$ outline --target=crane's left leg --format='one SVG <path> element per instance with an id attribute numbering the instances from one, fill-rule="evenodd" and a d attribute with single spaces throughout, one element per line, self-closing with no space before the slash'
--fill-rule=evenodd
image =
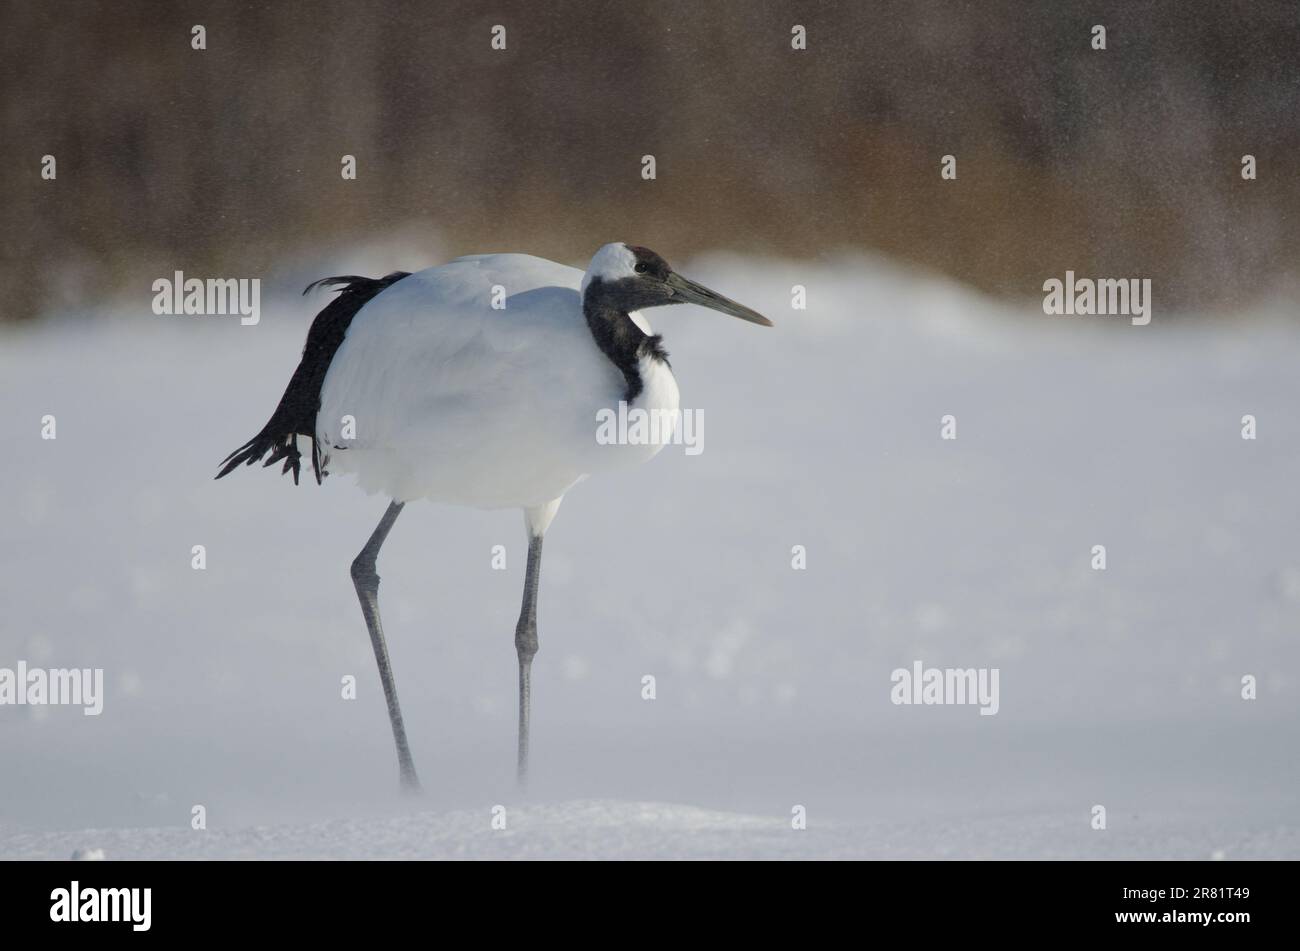
<path id="1" fill-rule="evenodd" d="M 388 651 L 379 614 L 378 592 L 380 579 L 375 568 L 378 554 L 405 503 L 393 500 L 363 549 L 352 563 L 351 574 L 371 640 L 386 700 L 399 763 L 400 782 L 403 790 L 418 791 L 419 784 L 406 736 Z"/>

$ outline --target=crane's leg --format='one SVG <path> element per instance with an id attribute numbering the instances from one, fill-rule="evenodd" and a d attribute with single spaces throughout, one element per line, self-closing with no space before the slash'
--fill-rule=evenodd
<path id="1" fill-rule="evenodd" d="M 528 556 L 522 604 L 515 637 L 519 669 L 519 708 L 517 774 L 519 786 L 524 787 L 527 779 L 531 690 L 530 682 L 532 661 L 538 649 L 538 642 L 536 622 L 536 608 L 542 551 L 543 535 L 530 533 Z"/>
<path id="2" fill-rule="evenodd" d="M 372 643 L 386 700 L 399 763 L 401 787 L 407 791 L 418 791 L 419 783 L 408 745 L 397 695 L 395 683 L 380 619 L 378 600 L 379 577 L 376 571 L 376 562 L 379 551 L 405 503 L 393 501 L 389 506 L 380 522 L 351 566 L 351 574 Z"/>

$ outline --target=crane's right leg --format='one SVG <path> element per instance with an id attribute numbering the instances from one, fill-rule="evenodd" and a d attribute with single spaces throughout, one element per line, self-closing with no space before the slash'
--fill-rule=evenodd
<path id="1" fill-rule="evenodd" d="M 376 571 L 377 555 L 405 503 L 393 501 L 363 549 L 352 563 L 351 573 L 372 643 L 385 695 L 399 763 L 401 787 L 407 791 L 419 791 L 419 783 L 408 745 L 395 684 L 379 614 L 378 599 L 379 576 Z"/>
<path id="2" fill-rule="evenodd" d="M 557 498 L 543 505 L 525 509 L 525 522 L 529 543 L 523 598 L 515 637 L 519 674 L 519 709 L 517 759 L 517 780 L 521 790 L 527 786 L 529 751 L 531 701 L 531 664 L 538 650 L 536 612 L 543 538 L 563 498 Z"/>

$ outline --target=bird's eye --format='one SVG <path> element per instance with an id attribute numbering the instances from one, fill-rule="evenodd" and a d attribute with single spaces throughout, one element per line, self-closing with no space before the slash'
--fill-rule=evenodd
<path id="1" fill-rule="evenodd" d="M 645 273 L 648 269 L 648 265 L 644 262 L 638 262 L 634 268 L 635 272 L 640 273 Z"/>

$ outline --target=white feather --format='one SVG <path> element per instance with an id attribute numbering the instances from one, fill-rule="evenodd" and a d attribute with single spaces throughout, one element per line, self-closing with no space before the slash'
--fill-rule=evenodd
<path id="1" fill-rule="evenodd" d="M 581 282 L 580 290 L 585 292 L 587 285 L 596 278 L 611 282 L 624 278 L 635 277 L 636 258 L 626 244 L 619 242 L 603 245 L 593 257 Z"/>
<path id="2" fill-rule="evenodd" d="M 617 408 L 627 385 L 622 375 L 594 343 L 581 309 L 583 271 L 525 254 L 474 255 L 416 273 L 385 289 L 356 314 L 323 382 L 316 432 L 331 471 L 355 473 L 362 488 L 404 501 L 420 498 L 480 508 L 527 508 L 530 525 L 550 522 L 561 494 L 586 475 L 651 458 L 663 445 L 617 446 L 597 444 L 598 410 Z M 679 392 L 670 370 L 656 361 L 642 359 L 643 390 L 633 406 L 676 412 Z M 620 265 L 616 246 L 606 245 L 591 262 L 613 274 Z M 355 439 L 343 439 L 347 416 L 355 418 Z M 493 290 L 504 288 L 504 309 L 493 309 Z M 649 323 L 633 314 L 638 327 L 649 334 Z"/>

